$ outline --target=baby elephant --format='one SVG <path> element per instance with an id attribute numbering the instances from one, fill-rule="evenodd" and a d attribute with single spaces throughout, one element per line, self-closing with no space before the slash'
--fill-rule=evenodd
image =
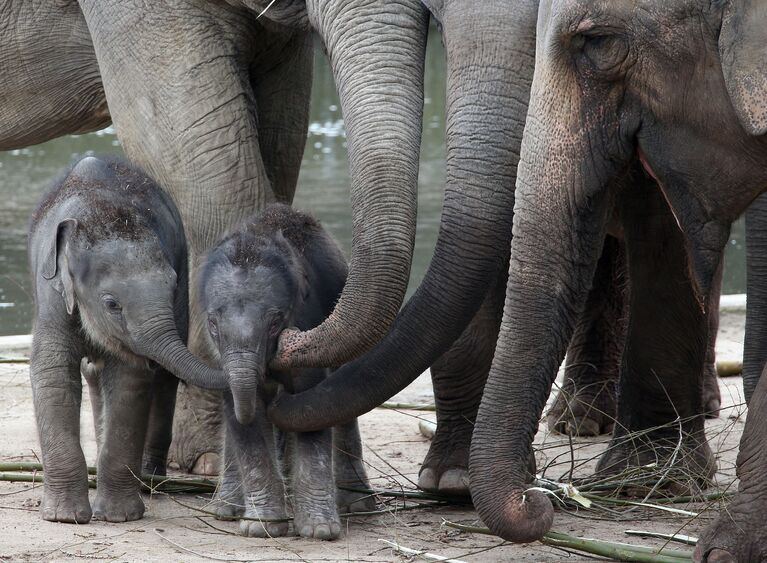
<path id="1" fill-rule="evenodd" d="M 341 531 L 338 508 L 345 512 L 374 509 L 375 503 L 369 496 L 337 489 L 336 485 L 360 488 L 369 487 L 363 463 L 357 420 L 344 426 L 317 432 L 280 435 L 267 420 L 264 393 L 274 390 L 267 381 L 267 376 L 294 392 L 300 392 L 318 383 L 328 374 L 326 369 L 305 369 L 282 373 L 269 372 L 268 364 L 276 350 L 278 334 L 289 325 L 308 330 L 320 324 L 330 313 L 345 283 L 347 268 L 344 257 L 334 241 L 313 218 L 282 205 L 273 205 L 245 222 L 210 251 L 201 273 L 201 301 L 208 315 L 208 331 L 231 392 L 225 392 L 225 410 L 227 425 L 224 474 L 219 498 L 222 504 L 218 514 L 224 517 L 286 518 L 285 487 L 277 461 L 290 477 L 295 530 L 300 536 L 327 539 L 337 538 Z M 251 536 L 279 536 L 288 533 L 287 523 L 262 523 L 242 520 L 241 533 Z"/>
<path id="2" fill-rule="evenodd" d="M 137 477 L 144 471 L 164 473 L 178 379 L 160 372 L 154 361 L 175 374 L 194 373 L 198 379 L 220 380 L 223 376 L 193 357 L 183 342 L 187 329 L 187 252 L 184 232 L 178 212 L 169 197 L 141 171 L 118 159 L 88 157 L 79 161 L 43 198 L 32 218 L 29 245 L 30 268 L 33 278 L 35 309 L 31 366 L 31 382 L 45 477 L 41 514 L 45 520 L 84 523 L 94 517 L 112 522 L 141 519 L 144 509 Z M 80 444 L 81 362 L 86 357 L 83 367 L 95 386 L 94 417 L 101 436 L 98 460 L 98 486 L 93 513 L 89 504 L 87 467 Z M 146 457 L 141 465 L 146 440 Z"/>

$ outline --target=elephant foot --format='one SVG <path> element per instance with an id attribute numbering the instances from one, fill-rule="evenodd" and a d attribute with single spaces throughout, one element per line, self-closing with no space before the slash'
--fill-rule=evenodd
<path id="1" fill-rule="evenodd" d="M 369 493 L 345 490 L 341 488 L 356 489 L 371 489 L 363 462 L 358 459 L 351 459 L 347 456 L 343 456 L 341 461 L 342 467 L 335 472 L 335 480 L 337 489 L 335 495 L 338 512 L 345 513 L 367 512 L 376 510 L 376 498 Z"/>
<path id="2" fill-rule="evenodd" d="M 142 518 L 145 510 L 145 506 L 138 491 L 126 496 L 117 496 L 109 495 L 98 492 L 94 504 L 93 519 L 111 522 L 124 522 L 138 520 Z"/>
<path id="3" fill-rule="evenodd" d="M 202 389 L 186 385 L 180 385 L 179 387 L 173 426 L 173 438 L 168 457 L 182 471 L 198 475 L 216 476 L 220 472 L 220 455 L 223 439 L 221 393 Z"/>
<path id="4" fill-rule="evenodd" d="M 653 489 L 658 493 L 676 495 L 697 495 L 711 484 L 711 479 L 716 469 L 715 459 L 702 432 L 699 437 L 692 434 L 684 434 L 681 443 L 678 436 L 668 430 L 632 437 L 622 436 L 615 436 L 597 464 L 596 473 L 598 477 L 617 475 L 636 468 L 647 468 L 648 474 L 644 477 L 640 474 L 632 477 L 622 489 L 624 493 L 633 496 L 644 496 Z"/>
<path id="5" fill-rule="evenodd" d="M 207 452 L 201 455 L 195 462 L 190 472 L 190 473 L 195 475 L 214 476 L 218 475 L 220 470 L 220 457 L 217 453 Z"/>
<path id="6" fill-rule="evenodd" d="M 339 513 L 345 514 L 352 513 L 368 512 L 375 511 L 377 507 L 376 500 L 372 494 L 343 490 L 339 489 L 336 494 L 336 505 Z M 351 487 L 356 488 L 358 487 L 349 485 Z"/>
<path id="7" fill-rule="evenodd" d="M 239 476 L 238 472 L 236 480 L 229 472 L 225 471 L 215 499 L 215 506 L 214 511 L 218 520 L 239 520 L 245 513 L 245 498 L 242 493 L 242 485 L 238 482 Z"/>
<path id="8" fill-rule="evenodd" d="M 240 534 L 247 537 L 264 538 L 278 537 L 287 536 L 289 529 L 289 524 L 287 521 L 281 522 L 271 522 L 251 520 L 240 520 Z M 248 518 L 279 519 L 288 519 L 284 510 L 270 510 L 259 508 L 250 507 L 242 514 Z"/>
<path id="9" fill-rule="evenodd" d="M 709 366 L 705 371 L 703 381 L 703 393 L 702 400 L 703 410 L 705 417 L 710 419 L 719 417 L 721 405 L 721 396 L 717 377 L 716 366 Z"/>
<path id="10" fill-rule="evenodd" d="M 215 518 L 219 520 L 238 520 L 245 514 L 245 506 L 240 502 L 227 501 L 220 499 L 215 509 Z"/>
<path id="11" fill-rule="evenodd" d="M 156 457 L 150 457 L 146 456 L 142 462 L 142 475 L 159 476 L 163 477 L 167 475 L 167 471 L 166 460 Z"/>
<path id="12" fill-rule="evenodd" d="M 579 387 L 572 379 L 567 378 L 564 387 L 559 391 L 555 402 L 547 414 L 547 422 L 549 430 L 566 435 L 577 436 L 595 436 L 612 433 L 617 410 L 617 389 L 615 380 L 602 381 Z"/>
<path id="13" fill-rule="evenodd" d="M 289 522 L 261 522 L 257 521 L 240 520 L 240 534 L 247 537 L 262 538 L 269 538 L 287 536 L 289 529 Z M 255 514 L 250 517 L 246 512 L 245 516 L 254 518 L 258 518 Z M 273 518 L 286 518 L 284 516 Z M 265 515 L 261 517 L 267 518 Z"/>
<path id="14" fill-rule="evenodd" d="M 59 494 L 46 490 L 43 495 L 40 511 L 43 519 L 47 521 L 66 523 L 85 524 L 91 520 L 92 512 L 89 501 L 86 487 L 84 494 L 81 492 L 77 493 L 69 491 Z"/>
<path id="15" fill-rule="evenodd" d="M 294 524 L 296 532 L 301 537 L 325 540 L 330 540 L 337 539 L 341 533 L 341 527 L 340 518 L 334 508 L 332 510 L 328 509 L 320 513 L 306 514 L 301 512 L 297 512 L 294 519 Z"/>
<path id="16" fill-rule="evenodd" d="M 436 431 L 429 450 L 425 458 L 419 473 L 418 486 L 421 490 L 453 496 L 469 496 L 469 475 L 468 471 L 469 449 L 473 426 L 469 420 L 462 418 L 453 420 L 439 420 Z"/>
<path id="17" fill-rule="evenodd" d="M 767 529 L 760 508 L 764 506 L 752 498 L 749 503 L 740 492 L 727 508 L 721 512 L 715 521 L 701 533 L 692 559 L 697 563 L 735 563 L 767 560 Z"/>
<path id="18" fill-rule="evenodd" d="M 341 527 L 336 502 L 337 490 L 333 476 L 327 470 L 323 471 L 320 460 L 310 457 L 301 460 L 300 468 L 293 476 L 293 497 L 294 527 L 296 534 L 302 537 L 326 540 L 332 540 L 340 537 Z M 320 461 L 313 467 L 314 461 Z"/>

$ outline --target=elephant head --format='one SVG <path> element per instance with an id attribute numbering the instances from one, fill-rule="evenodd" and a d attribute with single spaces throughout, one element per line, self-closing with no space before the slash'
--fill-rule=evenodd
<path id="1" fill-rule="evenodd" d="M 187 349 L 179 330 L 186 331 L 186 312 L 187 288 L 185 259 L 178 260 L 178 274 L 172 267 L 165 249 L 160 245 L 156 233 L 134 217 L 108 205 L 101 205 L 76 219 L 70 218 L 59 222 L 49 242 L 42 268 L 42 276 L 50 281 L 61 294 L 68 314 L 78 314 L 83 330 L 90 340 L 127 362 L 141 362 L 148 358 L 156 362 L 178 377 L 195 384 L 211 388 L 223 388 L 225 384 L 222 374 L 203 363 Z M 89 164 L 86 159 L 79 164 L 74 173 Z"/>
<path id="2" fill-rule="evenodd" d="M 764 4 L 745 0 L 713 1 L 706 0 L 614 2 L 544 0 L 539 10 L 535 72 L 520 161 L 506 303 L 495 356 L 474 430 L 470 466 L 471 494 L 481 518 L 496 534 L 515 542 L 538 540 L 552 524 L 553 508 L 542 493 L 527 489 L 527 466 L 540 415 L 587 295 L 603 242 L 614 182 L 638 162 L 657 183 L 685 237 L 689 274 L 703 310 L 731 223 L 767 185 L 765 115 L 767 64 Z"/>
<path id="3" fill-rule="evenodd" d="M 273 357 L 281 330 L 296 323 L 296 314 L 306 299 L 309 289 L 302 259 L 280 232 L 270 237 L 263 237 L 251 230 L 241 229 L 228 236 L 211 250 L 202 269 L 199 287 L 201 303 L 207 314 L 207 331 L 232 394 L 235 417 L 243 425 L 252 421 L 262 400 L 257 394 L 263 388 L 269 368 L 269 360 Z M 252 222 L 248 228 L 258 225 Z"/>

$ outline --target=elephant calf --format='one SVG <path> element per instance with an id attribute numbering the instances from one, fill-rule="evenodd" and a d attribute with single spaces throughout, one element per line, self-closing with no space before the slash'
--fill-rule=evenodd
<path id="1" fill-rule="evenodd" d="M 122 160 L 88 157 L 79 161 L 43 198 L 32 217 L 29 245 L 30 270 L 33 277 L 35 312 L 31 366 L 31 382 L 45 476 L 41 513 L 44 520 L 85 523 L 93 517 L 113 522 L 141 519 L 144 509 L 137 477 L 142 471 L 164 473 L 178 379 L 166 375 L 154 376 L 159 369 L 150 359 L 175 374 L 192 373 L 201 380 L 220 381 L 223 376 L 203 364 L 188 351 L 182 339 L 187 329 L 187 254 L 185 237 L 179 214 L 169 197 L 148 177 Z M 98 487 L 93 512 L 89 503 L 87 467 L 80 444 L 81 362 L 92 386 L 96 425 L 99 436 Z M 141 466 L 146 441 L 146 456 Z"/>
<path id="2" fill-rule="evenodd" d="M 224 407 L 227 424 L 224 473 L 219 499 L 222 503 L 218 513 L 223 517 L 286 518 L 286 496 L 278 461 L 290 476 L 289 486 L 292 490 L 295 530 L 300 536 L 322 539 L 337 539 L 341 530 L 338 512 L 374 509 L 373 499 L 368 496 L 337 489 L 337 484 L 360 488 L 369 487 L 362 460 L 361 443 L 356 419 L 343 426 L 316 432 L 278 434 L 267 420 L 264 393 L 271 390 L 267 375 L 293 392 L 305 390 L 325 378 L 327 369 L 298 369 L 282 372 L 269 371 L 268 365 L 276 350 L 279 335 L 284 328 L 294 326 L 304 331 L 319 325 L 330 313 L 344 286 L 347 270 L 345 259 L 335 242 L 315 220 L 284 205 L 273 205 L 246 221 L 211 250 L 201 271 L 200 301 L 206 312 L 208 332 L 230 390 L 225 393 Z M 286 522 L 259 522 L 242 520 L 241 533 L 250 536 L 279 536 L 288 533 Z"/>

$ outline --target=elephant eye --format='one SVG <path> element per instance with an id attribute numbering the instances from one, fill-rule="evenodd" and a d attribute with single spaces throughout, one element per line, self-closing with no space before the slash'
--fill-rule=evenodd
<path id="1" fill-rule="evenodd" d="M 118 301 L 111 295 L 107 294 L 102 297 L 102 303 L 105 309 L 111 314 L 117 315 L 122 313 L 122 307 Z"/>
<path id="2" fill-rule="evenodd" d="M 212 316 L 209 316 L 208 321 L 208 330 L 212 337 L 216 338 L 218 335 L 218 328 L 216 319 Z"/>
<path id="3" fill-rule="evenodd" d="M 270 326 L 269 332 L 270 336 L 274 337 L 278 335 L 281 331 L 283 322 L 283 315 L 278 315 L 272 319 Z"/>
<path id="4" fill-rule="evenodd" d="M 625 61 L 629 53 L 628 43 L 624 37 L 616 33 L 599 33 L 591 32 L 576 35 L 572 42 L 573 47 L 578 50 L 586 61 L 596 70 L 602 72 L 607 72 L 615 70 Z"/>

